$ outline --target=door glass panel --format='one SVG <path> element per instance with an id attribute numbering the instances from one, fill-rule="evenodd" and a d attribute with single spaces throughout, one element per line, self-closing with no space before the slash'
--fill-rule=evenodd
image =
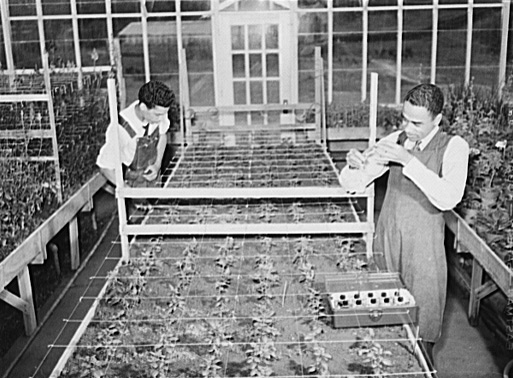
<path id="1" fill-rule="evenodd" d="M 266 57 L 266 67 L 267 77 L 279 77 L 279 59 L 278 54 L 271 53 L 273 54 L 267 54 Z"/>
<path id="2" fill-rule="evenodd" d="M 249 25 L 248 27 L 249 41 L 249 49 L 261 49 L 262 47 L 262 25 Z"/>
<path id="3" fill-rule="evenodd" d="M 250 63 L 250 77 L 262 77 L 262 55 L 260 54 L 251 54 L 249 55 Z"/>
<path id="4" fill-rule="evenodd" d="M 279 104 L 280 102 L 279 89 L 279 81 L 267 81 L 267 103 L 272 104 Z"/>
<path id="5" fill-rule="evenodd" d="M 231 27 L 231 31 L 232 47 L 233 50 L 240 50 L 244 49 L 244 26 L 243 26 L 236 25 Z"/>
<path id="6" fill-rule="evenodd" d="M 262 82 L 258 81 L 254 81 L 250 83 L 250 103 L 253 104 L 262 104 L 263 102 L 263 93 Z"/>
<path id="7" fill-rule="evenodd" d="M 248 113 L 246 112 L 235 112 L 235 124 L 238 125 L 247 125 L 248 123 Z"/>
<path id="8" fill-rule="evenodd" d="M 271 111 L 267 113 L 268 123 L 280 123 L 281 112 L 279 111 Z"/>
<path id="9" fill-rule="evenodd" d="M 234 104 L 240 105 L 241 104 L 245 104 L 247 103 L 246 98 L 246 83 L 244 82 L 234 82 L 233 88 L 234 92 Z"/>
<path id="10" fill-rule="evenodd" d="M 278 25 L 267 25 L 266 28 L 266 48 L 269 49 L 277 49 L 278 47 Z"/>
<path id="11" fill-rule="evenodd" d="M 245 58 L 244 54 L 233 54 L 232 59 L 233 78 L 238 78 L 245 77 Z"/>
<path id="12" fill-rule="evenodd" d="M 251 119 L 251 124 L 254 125 L 260 125 L 264 124 L 264 117 L 263 112 L 258 111 L 252 111 L 251 113 L 250 111 Z"/>

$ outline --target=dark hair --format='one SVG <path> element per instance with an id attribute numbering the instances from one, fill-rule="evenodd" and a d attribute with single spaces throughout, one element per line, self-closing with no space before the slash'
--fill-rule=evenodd
<path id="1" fill-rule="evenodd" d="M 420 106 L 425 108 L 429 111 L 433 118 L 442 112 L 444 104 L 444 97 L 443 93 L 441 89 L 435 85 L 431 84 L 420 84 L 411 89 L 406 95 L 404 99 L 405 102 L 408 102 L 415 106 Z"/>
<path id="2" fill-rule="evenodd" d="M 174 93 L 172 91 L 168 86 L 161 82 L 156 80 L 151 80 L 143 85 L 140 89 L 138 93 L 138 98 L 141 103 L 144 103 L 150 110 L 156 106 L 169 107 L 174 103 L 175 99 Z"/>

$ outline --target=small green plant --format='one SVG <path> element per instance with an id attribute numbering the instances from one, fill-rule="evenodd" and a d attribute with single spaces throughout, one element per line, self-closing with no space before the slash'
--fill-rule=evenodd
<path id="1" fill-rule="evenodd" d="M 360 331 L 364 334 L 358 338 L 356 343 L 352 345 L 351 349 L 355 351 L 358 357 L 360 357 L 362 364 L 369 368 L 371 373 L 378 377 L 382 377 L 387 374 L 387 369 L 394 365 L 390 358 L 392 354 L 391 352 L 384 349 L 382 345 L 375 341 L 375 332 L 371 327 Z"/>

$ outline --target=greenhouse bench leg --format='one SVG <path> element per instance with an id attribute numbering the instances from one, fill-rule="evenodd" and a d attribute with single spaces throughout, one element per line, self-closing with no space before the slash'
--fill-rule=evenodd
<path id="1" fill-rule="evenodd" d="M 483 284 L 483 269 L 476 259 L 473 259 L 472 272 L 470 287 L 470 294 L 468 314 L 469 320 L 470 325 L 476 327 L 479 323 L 479 318 L 480 300 L 497 290 L 497 286 L 493 281 L 489 280 Z"/>
<path id="2" fill-rule="evenodd" d="M 20 294 L 20 298 L 6 290 L 0 291 L 0 299 L 11 305 L 18 310 L 22 311 L 24 320 L 25 332 L 27 336 L 31 335 L 37 328 L 37 323 L 34 305 L 29 271 L 28 266 L 25 266 L 21 272 L 17 275 Z"/>

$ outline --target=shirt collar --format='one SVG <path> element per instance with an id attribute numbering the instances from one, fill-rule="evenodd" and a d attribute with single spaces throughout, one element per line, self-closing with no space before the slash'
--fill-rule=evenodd
<path id="1" fill-rule="evenodd" d="M 420 140 L 420 143 L 418 147 L 422 151 L 433 138 L 438 131 L 439 130 L 439 126 L 435 126 L 431 132 L 427 134 L 424 138 Z M 416 143 L 411 141 L 410 142 L 412 145 Z"/>

